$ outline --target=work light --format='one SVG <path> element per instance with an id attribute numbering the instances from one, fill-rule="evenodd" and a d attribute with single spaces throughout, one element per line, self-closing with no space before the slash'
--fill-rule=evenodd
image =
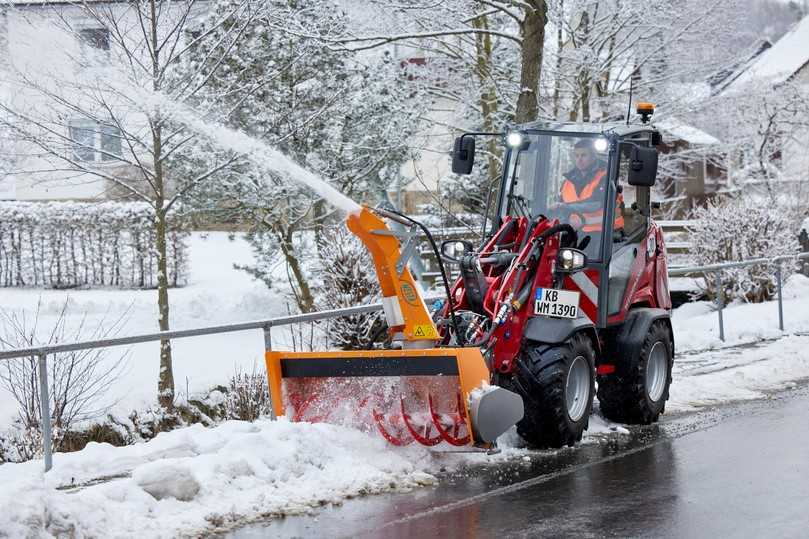
<path id="1" fill-rule="evenodd" d="M 597 138 L 594 142 L 594 149 L 598 152 L 602 152 L 606 151 L 608 147 L 608 143 L 607 139 L 603 138 Z"/>
<path id="2" fill-rule="evenodd" d="M 522 145 L 523 139 L 523 135 L 519 132 L 510 132 L 507 136 L 506 141 L 507 145 L 512 148 L 516 148 Z"/>

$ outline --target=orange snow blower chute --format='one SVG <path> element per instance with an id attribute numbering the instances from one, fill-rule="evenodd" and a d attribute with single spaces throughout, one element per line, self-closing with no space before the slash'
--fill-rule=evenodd
<path id="1" fill-rule="evenodd" d="M 414 252 L 416 232 L 392 232 L 380 216 L 402 222 L 396 213 L 365 208 L 348 216 L 347 227 L 365 244 L 372 256 L 383 297 L 382 301 L 391 339 L 400 349 L 356 351 L 300 352 L 268 351 L 265 357 L 274 412 L 296 421 L 327 422 L 377 430 L 393 445 L 406 445 L 414 441 L 430 446 L 445 442 L 454 445 L 487 445 L 522 418 L 523 404 L 519 396 L 502 388 L 489 385 L 490 373 L 479 348 L 437 347 L 440 336 L 407 265 L 408 253 Z M 407 238 L 407 245 L 402 250 L 399 237 Z"/>

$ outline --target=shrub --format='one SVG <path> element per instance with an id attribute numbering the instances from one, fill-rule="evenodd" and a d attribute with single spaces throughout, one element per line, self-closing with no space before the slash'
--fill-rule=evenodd
<path id="1" fill-rule="evenodd" d="M 235 374 L 231 377 L 226 395 L 225 406 L 227 418 L 248 421 L 254 421 L 264 415 L 271 414 L 271 404 L 266 374 L 261 371 L 254 365 L 252 373 L 243 373 L 237 369 Z"/>
<path id="2" fill-rule="evenodd" d="M 43 203 L 10 201 L 0 203 L 0 287 L 29 286 L 51 288 L 69 288 L 83 286 L 109 286 L 125 288 L 154 288 L 157 282 L 157 260 L 152 211 L 146 203 L 98 203 L 56 202 Z M 169 281 L 171 286 L 182 286 L 187 280 L 187 258 L 185 240 L 189 236 L 181 221 L 176 218 L 171 220 L 173 227 L 168 233 Z"/>
<path id="3" fill-rule="evenodd" d="M 703 265 L 795 254 L 799 251 L 797 228 L 799 223 L 794 211 L 785 205 L 747 195 L 743 195 L 708 203 L 707 207 L 696 209 L 693 215 L 694 223 L 689 229 L 690 237 L 693 248 L 693 261 L 698 265 Z M 775 275 L 777 264 L 770 263 L 739 268 L 728 269 L 721 272 L 723 298 L 727 301 L 738 299 L 748 302 L 761 302 L 771 299 L 776 292 Z M 713 299 L 717 294 L 713 275 L 706 277 L 701 285 L 703 292 Z M 784 281 L 794 272 L 795 264 L 791 262 L 782 263 L 782 273 Z"/>
<path id="4" fill-rule="evenodd" d="M 319 310 L 339 309 L 377 302 L 382 299 L 372 258 L 363 244 L 342 225 L 324 231 L 319 241 L 318 250 L 319 265 L 316 273 L 322 284 L 317 290 L 316 303 Z M 383 313 L 376 312 L 346 316 L 324 321 L 326 335 L 330 344 L 346 350 L 359 349 L 366 349 L 384 335 L 385 323 Z"/>
<path id="5" fill-rule="evenodd" d="M 102 415 L 108 407 L 102 403 L 110 386 L 124 373 L 128 352 L 116 356 L 106 349 L 89 349 L 50 354 L 47 359 L 50 416 L 54 450 L 60 450 L 65 435 L 79 425 Z M 11 438 L 19 458 L 31 458 L 38 453 L 30 453 L 37 444 L 41 447 L 41 433 L 42 421 L 40 403 L 39 368 L 38 359 L 34 356 L 3 361 L 0 367 L 0 385 L 12 395 L 17 407 L 17 423 Z M 47 339 L 39 338 L 40 304 L 33 316 L 0 309 L 0 348 L 25 348 L 69 342 L 104 339 L 114 337 L 124 325 L 127 313 L 112 321 L 103 318 L 95 328 L 88 328 L 84 319 L 75 330 L 67 330 L 68 300 L 59 312 L 55 325 L 46 332 Z"/>

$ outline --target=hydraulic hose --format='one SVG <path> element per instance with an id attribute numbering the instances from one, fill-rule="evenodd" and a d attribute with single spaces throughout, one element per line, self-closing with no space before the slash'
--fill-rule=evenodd
<path id="1" fill-rule="evenodd" d="M 465 346 L 465 338 L 461 333 L 459 329 L 450 289 L 441 254 L 433 237 L 428 228 L 421 223 L 395 210 L 382 210 L 378 209 L 374 211 L 378 212 L 383 216 L 387 213 L 392 214 L 420 228 L 425 234 L 436 256 L 447 298 L 449 310 L 456 336 L 461 347 Z"/>

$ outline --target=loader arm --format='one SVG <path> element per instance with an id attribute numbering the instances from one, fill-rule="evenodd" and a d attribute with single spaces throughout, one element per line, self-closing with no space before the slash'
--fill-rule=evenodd
<path id="1" fill-rule="evenodd" d="M 372 256 L 381 290 L 383 306 L 390 334 L 393 340 L 403 341 L 406 348 L 431 348 L 439 338 L 438 333 L 418 288 L 407 265 L 402 263 L 401 269 L 397 269 L 397 264 L 401 258 L 400 242 L 384 221 L 367 207 L 363 207 L 360 212 L 350 214 L 347 219 L 347 226 L 364 244 Z"/>

